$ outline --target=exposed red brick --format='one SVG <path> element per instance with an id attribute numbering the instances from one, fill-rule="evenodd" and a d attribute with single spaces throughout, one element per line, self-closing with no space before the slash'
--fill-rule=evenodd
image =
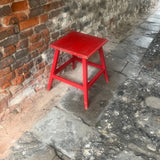
<path id="1" fill-rule="evenodd" d="M 46 44 L 48 45 L 49 41 L 50 41 L 49 36 L 49 30 L 47 29 L 43 31 L 42 30 L 42 34 L 44 38 Z"/>
<path id="2" fill-rule="evenodd" d="M 49 35 L 49 31 L 50 30 L 46 29 L 42 31 L 42 33 L 44 37 L 48 37 Z"/>
<path id="3" fill-rule="evenodd" d="M 20 76 L 19 76 L 12 80 L 12 84 L 14 85 L 21 84 L 24 80 L 24 76 L 22 75 Z"/>
<path id="4" fill-rule="evenodd" d="M 31 57 L 32 58 L 37 57 L 39 54 L 40 53 L 36 50 L 34 50 L 34 51 L 30 53 Z"/>
<path id="5" fill-rule="evenodd" d="M 52 64 L 48 65 L 46 65 L 45 70 L 46 71 L 50 73 L 52 66 Z"/>
<path id="6" fill-rule="evenodd" d="M 47 21 L 48 19 L 48 15 L 46 14 L 42 15 L 40 17 L 40 23 L 43 23 Z"/>
<path id="7" fill-rule="evenodd" d="M 1 70 L 0 71 L 0 78 L 1 78 L 8 74 L 8 72 L 9 74 L 11 70 L 10 67 L 7 67 Z"/>
<path id="8" fill-rule="evenodd" d="M 43 47 L 44 42 L 42 41 L 38 42 L 33 44 L 35 45 L 31 45 L 29 48 L 29 52 L 30 52 L 41 47 L 42 45 Z"/>
<path id="9" fill-rule="evenodd" d="M 28 9 L 28 5 L 26 0 L 24 1 L 14 2 L 11 6 L 13 12 L 20 11 L 22 11 Z"/>
<path id="10" fill-rule="evenodd" d="M 40 70 L 34 75 L 34 78 L 36 78 L 42 74 L 43 74 L 44 70 L 44 68 Z"/>
<path id="11" fill-rule="evenodd" d="M 1 27 L 0 30 L 0 40 L 2 40 L 14 34 L 14 27 Z"/>
<path id="12" fill-rule="evenodd" d="M 32 75 L 30 74 L 32 73 L 28 72 L 24 74 L 24 79 L 26 79 L 30 77 Z"/>
<path id="13" fill-rule="evenodd" d="M 9 83 L 8 81 L 0 88 L 5 89 L 11 86 L 12 85 L 10 81 Z"/>
<path id="14" fill-rule="evenodd" d="M 64 6 L 65 3 L 61 0 L 59 1 L 51 1 L 52 3 L 51 2 L 51 7 L 52 9 L 56 9 L 61 7 Z"/>
<path id="15" fill-rule="evenodd" d="M 49 19 L 51 19 L 59 15 L 60 14 L 60 10 L 54 10 L 50 12 L 49 15 Z"/>
<path id="16" fill-rule="evenodd" d="M 33 65 L 30 63 L 28 63 L 24 65 L 23 66 L 18 68 L 15 70 L 16 76 L 20 76 L 20 75 L 28 72 L 29 70 L 30 69 L 31 69 Z"/>
<path id="17" fill-rule="evenodd" d="M 45 44 L 48 45 L 50 41 L 50 40 L 47 36 L 45 39 Z"/>
<path id="18" fill-rule="evenodd" d="M 12 45 L 10 46 L 9 46 L 5 48 L 4 49 L 3 57 L 6 57 L 14 53 L 15 53 L 16 49 L 17 48 L 13 45 Z"/>
<path id="19" fill-rule="evenodd" d="M 48 11 L 52 10 L 52 4 L 51 3 L 44 6 L 44 11 L 48 12 Z"/>
<path id="20" fill-rule="evenodd" d="M 33 43 L 38 42 L 41 38 L 41 34 L 39 33 L 37 33 L 33 35 L 30 37 L 30 42 Z"/>
<path id="21" fill-rule="evenodd" d="M 15 0 L 0 0 L 0 5 L 6 4 L 14 1 Z"/>
<path id="22" fill-rule="evenodd" d="M 8 101 L 10 97 L 10 93 L 5 91 L 6 92 L 0 92 L 0 96 L 1 94 L 0 99 L 0 113 L 2 113 L 8 106 Z"/>
<path id="23" fill-rule="evenodd" d="M 23 72 L 23 66 L 21 67 L 16 69 L 15 72 L 16 76 L 18 76 L 22 74 Z"/>
<path id="24" fill-rule="evenodd" d="M 43 59 L 42 60 L 42 56 L 39 56 L 39 57 L 34 60 L 36 61 L 34 61 L 36 65 L 40 64 L 41 63 Z"/>
<path id="25" fill-rule="evenodd" d="M 23 21 L 27 19 L 27 15 L 26 14 L 21 12 L 22 13 L 15 13 L 9 16 L 7 16 L 3 18 L 3 24 L 8 25 L 14 24 L 18 24 L 18 23 Z"/>
<path id="26" fill-rule="evenodd" d="M 45 44 L 38 50 L 39 54 L 43 53 L 44 51 L 48 49 L 48 45 Z"/>
<path id="27" fill-rule="evenodd" d="M 32 68 L 33 67 L 33 63 L 29 62 L 30 63 L 26 63 L 23 67 L 25 72 Z"/>
<path id="28" fill-rule="evenodd" d="M 33 18 L 30 19 L 19 23 L 20 29 L 20 30 L 24 30 L 25 29 L 36 25 L 39 24 L 39 18 L 37 17 Z"/>
<path id="29" fill-rule="evenodd" d="M 58 2 L 53 2 L 52 5 L 54 9 L 56 9 L 64 5 L 62 4 L 64 3 L 60 2 L 56 1 Z"/>
<path id="30" fill-rule="evenodd" d="M 47 0 L 48 3 L 53 2 L 53 0 Z"/>
<path id="31" fill-rule="evenodd" d="M 41 62 L 41 63 L 37 65 L 37 69 L 39 70 L 45 67 L 45 62 Z"/>
<path id="32" fill-rule="evenodd" d="M 10 57 L 7 57 L 1 60 L 0 70 L 1 69 L 2 69 L 8 66 L 14 62 L 14 60 L 12 56 L 8 56 Z"/>
<path id="33" fill-rule="evenodd" d="M 20 40 L 16 45 L 16 46 L 18 50 L 21 49 L 28 48 L 28 39 L 23 39 L 25 40 Z"/>
<path id="34" fill-rule="evenodd" d="M 15 74 L 12 72 L 8 74 L 1 78 L 0 79 L 0 86 L 2 89 L 6 88 L 10 85 L 11 85 L 10 81 L 15 77 Z"/>
<path id="35" fill-rule="evenodd" d="M 54 40 L 58 38 L 59 34 L 59 32 L 56 32 L 51 35 L 51 36 Z"/>
<path id="36" fill-rule="evenodd" d="M 33 34 L 33 30 L 31 29 L 29 29 L 20 33 L 20 38 L 23 39 L 32 35 Z"/>
<path id="37" fill-rule="evenodd" d="M 44 75 L 47 77 L 51 76 L 50 75 L 51 70 L 52 66 L 52 64 L 48 65 L 47 66 L 46 64 L 45 69 Z"/>

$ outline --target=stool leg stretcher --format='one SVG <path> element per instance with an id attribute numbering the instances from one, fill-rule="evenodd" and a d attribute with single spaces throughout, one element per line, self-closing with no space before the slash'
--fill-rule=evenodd
<path id="1" fill-rule="evenodd" d="M 51 87 L 54 78 L 55 79 L 56 79 L 63 82 L 73 86 L 79 89 L 83 90 L 84 94 L 84 101 L 86 111 L 88 108 L 88 91 L 89 89 L 102 74 L 104 74 L 106 82 L 108 83 L 109 81 L 106 66 L 103 51 L 102 46 L 99 50 L 99 54 L 101 63 L 101 65 L 91 62 L 84 58 L 79 58 L 73 55 L 72 58 L 71 58 L 57 69 L 56 69 L 58 61 L 60 51 L 59 50 L 55 50 L 55 54 L 53 59 L 53 63 L 50 75 L 48 86 L 47 90 L 49 91 Z M 77 61 L 82 63 L 83 71 L 83 85 L 80 84 L 67 79 L 56 75 L 57 74 L 70 64 L 72 63 L 72 68 L 75 69 L 75 62 Z M 88 82 L 88 65 L 90 65 L 99 69 L 101 70 Z"/>

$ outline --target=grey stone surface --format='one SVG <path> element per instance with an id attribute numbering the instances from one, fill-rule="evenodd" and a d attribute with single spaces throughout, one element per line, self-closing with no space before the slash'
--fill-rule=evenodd
<path id="1" fill-rule="evenodd" d="M 119 86 L 119 85 L 125 81 L 127 77 L 120 73 L 115 72 L 111 71 L 109 71 L 108 74 L 109 78 L 109 82 L 107 86 L 107 88 L 109 88 L 112 92 L 116 91 L 116 90 Z M 99 84 L 101 84 L 100 82 Z"/>
<path id="2" fill-rule="evenodd" d="M 89 90 L 89 107 L 87 111 L 86 112 L 84 108 L 83 91 L 73 88 L 69 89 L 67 93 L 60 101 L 60 106 L 61 108 L 71 112 L 78 117 L 79 117 L 85 121 L 88 124 L 94 127 L 100 115 L 104 108 L 109 102 L 113 95 L 113 91 L 115 91 L 121 83 L 125 81 L 126 77 L 123 75 L 119 73 L 111 71 L 108 71 L 109 81 L 109 83 L 106 83 L 104 76 L 102 75 L 96 82 Z"/>
<path id="3" fill-rule="evenodd" d="M 102 134 L 98 137 L 93 136 L 90 141 L 91 142 L 86 142 L 82 151 L 84 159 L 92 159 L 101 160 L 105 159 L 114 160 L 123 160 L 127 159 L 136 160 L 160 160 L 160 127 L 159 123 L 160 111 L 159 109 L 160 105 L 160 83 L 159 85 L 160 74 L 158 74 L 160 69 L 159 63 L 157 63 L 157 59 L 159 59 L 159 47 L 160 37 L 159 39 L 160 31 L 145 53 L 142 52 L 143 55 L 140 63 L 129 63 L 124 69 L 122 73 L 126 74 L 127 80 L 120 85 L 109 104 L 106 106 L 104 111 L 99 119 L 100 120 L 97 124 L 98 131 Z M 139 72 L 142 67 L 141 75 L 136 75 L 137 71 Z M 132 41 L 124 44 L 129 45 Z M 130 75 L 133 72 L 134 76 Z M 140 50 L 143 48 L 139 48 Z"/>
<path id="4" fill-rule="evenodd" d="M 115 50 L 113 50 L 111 54 L 113 58 L 116 57 L 117 57 L 123 60 L 124 61 L 130 61 L 132 59 L 131 56 L 137 56 L 137 57 L 136 61 L 139 62 L 137 61 L 141 59 L 138 59 L 139 56 L 139 58 L 143 57 L 144 54 L 146 50 L 145 48 L 142 48 L 132 43 L 127 39 L 122 42 L 124 43 L 121 43 L 117 46 Z"/>
<path id="5" fill-rule="evenodd" d="M 148 107 L 145 103 L 145 97 L 154 94 L 160 97 L 159 93 L 160 88 L 154 88 L 155 84 L 154 85 L 150 85 L 142 80 L 132 79 L 134 80 L 128 80 L 123 83 L 119 88 L 114 96 L 114 97 L 108 106 L 106 106 L 105 110 L 101 118 L 99 123 L 97 123 L 97 127 L 99 131 L 102 135 L 98 138 L 99 137 L 94 137 L 90 140 L 91 142 L 87 142 L 82 151 L 85 158 L 92 157 L 96 159 L 117 159 L 115 160 L 122 159 L 141 159 L 148 160 L 149 158 L 159 160 L 159 140 L 160 134 L 159 118 L 160 112 L 155 108 Z"/>
<path id="6" fill-rule="evenodd" d="M 149 16 L 155 18 L 159 18 L 160 14 L 159 11 L 156 11 L 153 15 Z"/>
<path id="7" fill-rule="evenodd" d="M 97 119 L 104 108 L 108 103 L 112 96 L 112 92 L 108 88 L 109 83 L 107 84 L 103 76 L 101 79 L 97 80 L 96 84 L 93 85 L 89 90 L 89 107 L 87 111 L 84 108 L 84 104 L 83 93 L 81 90 L 73 89 L 69 91 L 68 92 L 61 100 L 60 103 L 60 107 L 71 112 L 78 117 L 79 117 L 88 124 L 92 126 L 95 126 Z"/>
<path id="8" fill-rule="evenodd" d="M 128 37 L 128 40 L 132 42 L 130 43 L 132 43 L 137 46 L 144 48 L 148 48 L 153 39 L 154 38 L 139 35 L 130 35 L 132 36 Z"/>
<path id="9" fill-rule="evenodd" d="M 111 54 L 114 56 L 112 57 L 117 57 L 121 59 L 125 59 L 128 55 L 128 53 L 125 48 L 126 47 L 127 49 L 127 45 L 124 46 L 123 44 L 121 47 L 121 45 L 117 47 L 115 51 L 114 49 Z"/>
<path id="10" fill-rule="evenodd" d="M 150 31 L 156 31 L 156 33 L 158 33 L 160 29 L 160 26 L 157 24 L 147 23 L 143 23 L 139 26 L 142 28 Z"/>
<path id="11" fill-rule="evenodd" d="M 148 17 L 147 22 L 155 23 L 156 24 L 160 24 L 160 19 L 158 18 L 151 18 L 153 17 L 149 18 Z"/>
<path id="12" fill-rule="evenodd" d="M 153 108 L 160 109 L 160 98 L 156 97 L 147 97 L 145 101 L 146 105 L 152 107 Z"/>
<path id="13" fill-rule="evenodd" d="M 115 57 L 117 56 L 110 55 L 112 56 L 109 56 L 106 60 L 107 69 L 110 70 L 117 71 L 118 72 L 122 72 L 122 71 L 126 65 L 127 63 L 127 61 L 126 60 L 122 60 L 122 59 Z"/>
<path id="14" fill-rule="evenodd" d="M 124 74 L 128 76 L 126 77 L 134 77 L 138 76 L 139 72 L 140 74 L 141 66 L 138 65 L 134 63 L 128 63 L 122 72 Z"/>
<path id="15" fill-rule="evenodd" d="M 12 147 L 11 151 L 11 155 L 5 160 L 53 160 L 54 157 L 56 157 L 55 149 L 42 143 L 37 139 L 37 137 L 30 132 L 26 132 L 18 141 L 14 147 Z"/>
<path id="16" fill-rule="evenodd" d="M 142 57 L 145 55 L 143 54 L 129 54 L 126 59 L 127 61 L 135 64 L 139 64 L 142 59 Z"/>
<path id="17" fill-rule="evenodd" d="M 151 113 L 144 113 L 146 114 L 139 113 L 137 120 L 137 125 L 138 123 L 139 127 L 141 127 L 145 129 L 145 133 L 147 133 L 152 136 L 155 135 L 157 137 L 157 141 L 160 138 L 160 133 L 159 118 L 159 110 L 158 113 L 157 111 L 158 115 L 155 113 L 154 112 L 151 108 L 150 111 L 151 109 Z M 147 142 L 147 147 L 148 145 L 151 146 L 151 144 L 155 146 L 155 148 L 157 148 L 159 144 L 157 143 L 156 142 L 156 141 L 149 141 L 151 142 Z"/>
<path id="18" fill-rule="evenodd" d="M 36 137 L 42 142 L 47 145 L 55 147 L 60 150 L 69 157 L 73 159 L 74 159 L 75 155 L 77 149 L 79 149 L 81 141 L 85 140 L 87 138 L 88 134 L 92 134 L 92 129 L 83 123 L 80 119 L 75 117 L 70 113 L 66 113 L 66 112 L 56 108 L 55 106 L 42 120 L 38 121 L 36 125 L 31 130 Z"/>
<path id="19" fill-rule="evenodd" d="M 138 156 L 135 155 L 134 152 L 128 151 L 130 152 L 126 151 L 124 151 L 120 153 L 116 156 L 115 160 L 144 160 L 142 157 Z"/>
<path id="20" fill-rule="evenodd" d="M 54 150 L 52 148 L 48 147 L 49 148 L 44 148 L 44 150 L 38 150 L 37 153 L 33 153 L 35 154 L 31 157 L 27 159 L 30 160 L 54 160 L 56 157 Z"/>
<path id="21" fill-rule="evenodd" d="M 154 29 L 156 30 L 151 29 L 151 30 L 140 27 L 139 27 L 135 29 L 133 33 L 138 35 L 138 34 L 143 36 L 148 37 L 154 38 L 159 31 L 159 30 Z M 153 28 L 154 28 L 154 27 L 153 26 Z M 156 27 L 155 26 L 155 28 L 156 28 Z"/>

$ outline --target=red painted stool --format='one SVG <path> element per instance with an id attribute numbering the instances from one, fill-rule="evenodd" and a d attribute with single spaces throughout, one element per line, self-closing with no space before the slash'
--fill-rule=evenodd
<path id="1" fill-rule="evenodd" d="M 104 39 L 73 31 L 67 35 L 63 37 L 57 41 L 51 44 L 50 47 L 55 49 L 55 53 L 53 61 L 52 69 L 50 75 L 50 77 L 47 90 L 50 90 L 52 83 L 53 79 L 56 79 L 60 81 L 64 82 L 82 90 L 83 90 L 84 94 L 84 101 L 86 111 L 88 108 L 88 90 L 101 75 L 104 74 L 107 83 L 108 81 L 109 83 L 105 61 L 102 46 L 109 40 L 105 39 Z M 61 71 L 65 68 L 65 67 L 71 63 L 73 64 L 73 70 L 75 67 L 75 61 L 82 62 L 83 68 L 83 85 L 80 84 L 61 77 L 56 74 L 60 72 Z M 60 51 L 66 52 L 72 55 L 72 58 L 70 59 L 61 66 L 58 68 L 56 68 Z M 101 70 L 88 82 L 88 71 L 87 66 L 90 65 L 99 69 Z M 101 65 L 88 61 L 88 58 L 96 52 L 96 51 L 100 51 L 99 52 L 101 63 Z"/>

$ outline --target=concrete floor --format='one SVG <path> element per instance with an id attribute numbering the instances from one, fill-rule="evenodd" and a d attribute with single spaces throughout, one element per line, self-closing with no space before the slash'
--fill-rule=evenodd
<path id="1" fill-rule="evenodd" d="M 62 83 L 58 83 L 50 92 L 42 91 L 29 99 L 24 100 L 23 104 L 13 110 L 4 120 L 0 126 L 0 137 L 4 137 L 0 141 L 0 158 L 7 160 L 37 160 L 80 159 L 108 159 L 127 160 L 160 159 L 160 146 L 159 142 L 141 135 L 136 131 L 133 136 L 139 136 L 147 147 L 147 149 L 143 147 L 135 140 L 131 144 L 130 137 L 133 130 L 130 131 L 128 140 L 123 137 L 123 129 L 129 127 L 138 127 L 133 123 L 127 124 L 134 119 L 130 119 L 121 127 L 122 123 L 118 123 L 120 120 L 125 121 L 126 116 L 133 116 L 138 117 L 135 123 L 141 127 L 146 124 L 145 118 L 149 120 L 148 127 L 152 127 L 153 131 L 158 133 L 156 138 L 159 139 L 160 127 L 157 123 L 153 125 L 152 119 L 158 119 L 160 106 L 160 97 L 152 94 L 145 99 L 145 104 L 140 104 L 144 106 L 146 105 L 157 109 L 157 114 L 152 115 L 143 115 L 137 108 L 137 112 L 132 108 L 120 108 L 126 104 L 132 107 L 131 101 L 136 98 L 136 91 L 145 87 L 144 83 L 147 83 L 148 89 L 153 90 L 149 85 L 156 85 L 157 91 L 153 92 L 158 93 L 160 86 L 158 85 L 160 77 L 157 73 L 155 77 L 151 77 L 150 72 L 144 72 L 144 65 L 143 61 L 147 50 L 153 40 L 160 30 L 160 9 L 156 9 L 147 19 L 141 19 L 139 25 L 129 30 L 121 38 L 114 40 L 108 37 L 110 42 L 104 46 L 104 52 L 110 81 L 107 85 L 102 75 L 89 90 L 89 109 L 84 111 L 83 95 L 82 91 Z M 64 73 L 64 76 L 78 82 L 82 82 L 81 64 L 78 63 L 74 71 L 70 70 Z M 89 67 L 89 79 L 98 71 L 95 68 Z M 99 62 L 98 53 L 91 57 L 91 61 Z M 149 109 L 143 109 L 143 112 L 149 112 Z M 139 101 L 135 100 L 136 108 Z M 120 115 L 125 119 L 117 118 Z M 118 136 L 123 138 L 118 140 Z"/>

